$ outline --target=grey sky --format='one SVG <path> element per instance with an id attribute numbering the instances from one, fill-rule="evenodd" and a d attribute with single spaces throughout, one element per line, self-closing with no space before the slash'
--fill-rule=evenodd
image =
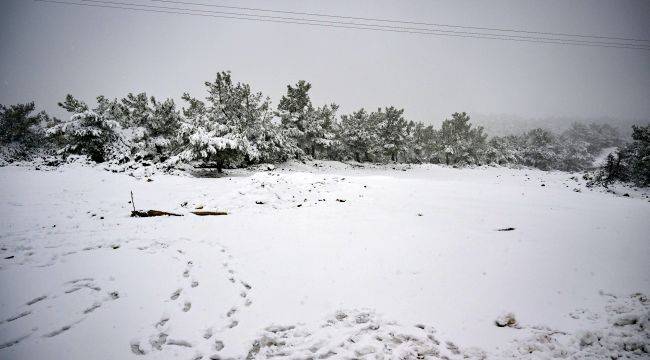
<path id="1" fill-rule="evenodd" d="M 114 97 L 141 91 L 160 97 L 178 98 L 184 90 L 203 98 L 203 81 L 212 79 L 218 70 L 231 70 L 236 80 L 244 81 L 271 97 L 275 105 L 287 85 L 303 78 L 313 84 L 312 98 L 315 104 L 337 102 L 345 113 L 361 107 L 373 109 L 379 106 L 392 105 L 405 108 L 407 118 L 434 123 L 456 111 L 475 113 L 506 113 L 532 117 L 555 116 L 650 118 L 650 51 L 516 43 L 507 41 L 450 38 L 254 22 L 57 5 L 23 0 L 3 0 L 0 6 L 0 104 L 35 100 L 38 106 L 57 115 L 56 104 L 67 92 L 90 101 L 98 94 Z M 650 39 L 650 2 L 642 0 L 598 1 L 432 1 L 232 1 L 200 0 L 220 4 L 386 18 L 476 26 L 517 28 L 538 31 L 602 34 L 614 36 Z M 120 1 L 147 3 L 142 0 Z"/>

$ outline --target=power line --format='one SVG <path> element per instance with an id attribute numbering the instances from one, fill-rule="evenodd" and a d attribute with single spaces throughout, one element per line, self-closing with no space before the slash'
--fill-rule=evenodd
<path id="1" fill-rule="evenodd" d="M 425 32 L 459 34 L 510 38 L 517 39 L 523 39 L 552 41 L 556 42 L 559 41 L 578 44 L 613 45 L 636 47 L 645 47 L 648 45 L 640 44 L 635 44 L 584 40 L 564 39 L 504 34 L 495 34 L 479 32 L 474 32 L 418 28 L 399 26 L 384 25 L 350 22 L 323 20 L 288 17 L 250 14 L 246 13 L 229 12 L 206 10 L 199 10 L 191 8 L 183 8 L 159 6 L 135 3 L 128 3 L 116 1 L 102 0 L 77 0 L 81 2 L 99 3 L 103 4 L 132 6 L 177 11 L 183 11 L 218 14 L 223 15 L 243 16 L 270 19 L 309 22 L 342 25 L 372 27 L 390 29 Z"/>
<path id="2" fill-rule="evenodd" d="M 219 15 L 200 13 L 193 9 L 184 10 L 189 12 L 167 10 L 138 7 L 143 5 L 130 3 L 121 3 L 129 6 L 93 4 L 87 2 L 83 3 L 79 3 L 67 1 L 49 0 L 33 0 L 37 2 L 66 5 L 117 9 L 157 13 L 184 15 L 241 20 L 276 23 L 317 26 L 322 27 L 339 28 L 376 31 L 401 33 L 420 34 L 438 36 L 469 38 L 497 40 L 564 45 L 571 45 L 615 48 L 645 50 L 650 50 L 650 48 L 640 44 L 610 43 L 593 43 L 576 40 L 557 39 L 553 39 L 549 41 L 530 38 L 515 38 L 503 37 L 506 35 L 487 34 L 473 35 L 453 33 L 444 33 L 440 30 L 416 31 L 395 29 L 380 27 L 371 27 L 371 24 L 363 24 L 351 23 L 355 25 L 328 24 L 319 20 L 305 19 L 297 19 L 300 21 L 293 21 L 277 19 L 269 19 L 261 18 L 257 15 L 235 16 Z M 172 9 L 183 10 L 175 8 L 165 8 Z M 98 3 L 98 0 L 91 0 Z M 110 3 L 106 1 L 102 3 Z"/>
<path id="3" fill-rule="evenodd" d="M 470 26 L 465 26 L 449 24 L 420 22 L 380 18 L 357 17 L 332 14 L 293 11 L 275 10 L 260 8 L 241 7 L 202 3 L 168 0 L 148 0 L 154 2 L 179 4 L 220 8 L 265 12 L 326 17 L 333 18 L 382 22 L 407 24 L 414 25 L 423 25 L 440 27 L 457 28 L 475 30 L 482 30 L 533 34 L 559 36 L 589 38 L 631 41 L 650 42 L 650 39 L 643 39 L 616 37 L 600 35 L 567 33 L 557 32 L 551 32 L 531 31 L 519 29 L 497 28 Z"/>

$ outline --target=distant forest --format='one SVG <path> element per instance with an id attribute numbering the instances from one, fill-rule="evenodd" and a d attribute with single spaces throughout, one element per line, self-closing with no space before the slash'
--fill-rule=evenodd
<path id="1" fill-rule="evenodd" d="M 580 171 L 593 168 L 594 159 L 606 148 L 619 147 L 618 152 L 610 157 L 594 179 L 605 183 L 617 180 L 630 181 L 643 186 L 650 185 L 650 125 L 630 127 L 631 140 L 609 124 L 598 122 L 588 124 L 575 122 L 561 131 L 540 127 L 488 135 L 484 127 L 473 124 L 465 112 L 454 113 L 437 127 L 406 119 L 402 109 L 391 106 L 375 109 L 360 109 L 348 114 L 339 114 L 337 104 L 314 105 L 310 98 L 311 84 L 303 80 L 290 86 L 275 107 L 262 92 L 255 92 L 249 84 L 234 81 L 230 72 L 219 72 L 214 80 L 205 82 L 207 95 L 203 100 L 183 93 L 184 106 L 178 107 L 171 98 L 161 101 L 145 93 L 129 94 L 119 100 L 98 96 L 93 107 L 69 94 L 58 105 L 72 115 L 62 121 L 43 112 L 36 113 L 34 103 L 0 106 L 0 138 L 3 161 L 27 160 L 43 156 L 64 160 L 70 155 L 83 155 L 95 162 L 111 162 L 128 166 L 155 166 L 162 169 L 193 167 L 235 168 L 260 163 L 277 163 L 292 159 L 322 159 L 363 162 L 435 163 L 457 166 L 499 164 L 528 166 L 546 170 Z"/>
<path id="2" fill-rule="evenodd" d="M 569 129 L 575 123 L 605 125 L 610 125 L 616 129 L 623 138 L 629 138 L 632 133 L 632 125 L 646 125 L 650 124 L 650 119 L 613 118 L 609 117 L 570 117 L 566 116 L 558 117 L 526 117 L 509 114 L 475 114 L 471 116 L 473 123 L 484 127 L 486 133 L 491 136 L 498 135 L 518 135 L 537 128 L 542 128 L 550 130 L 556 133 L 560 133 Z"/>

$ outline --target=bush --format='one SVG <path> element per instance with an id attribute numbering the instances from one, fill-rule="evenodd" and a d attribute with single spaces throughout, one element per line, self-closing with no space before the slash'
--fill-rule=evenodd
<path id="1" fill-rule="evenodd" d="M 638 186 L 650 186 L 650 125 L 644 126 L 633 126 L 632 143 L 626 145 L 620 148 L 615 155 L 609 154 L 605 163 L 597 172 L 593 182 L 607 185 L 615 181 L 631 182 Z"/>

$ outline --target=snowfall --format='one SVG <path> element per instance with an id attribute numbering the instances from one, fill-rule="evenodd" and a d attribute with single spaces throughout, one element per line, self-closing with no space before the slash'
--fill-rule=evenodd
<path id="1" fill-rule="evenodd" d="M 499 167 L 456 168 L 432 165 L 359 165 L 330 162 L 293 163 L 227 171 L 223 177 L 143 171 L 125 171 L 74 163 L 54 168 L 9 164 L 0 169 L 0 359 L 348 359 L 573 358 L 650 358 L 650 203 L 647 190 L 628 187 L 588 188 L 580 174 Z M 134 206 L 139 210 L 155 209 L 184 215 L 140 218 L 130 216 Z M 222 216 L 194 216 L 196 209 L 226 211 Z"/>

